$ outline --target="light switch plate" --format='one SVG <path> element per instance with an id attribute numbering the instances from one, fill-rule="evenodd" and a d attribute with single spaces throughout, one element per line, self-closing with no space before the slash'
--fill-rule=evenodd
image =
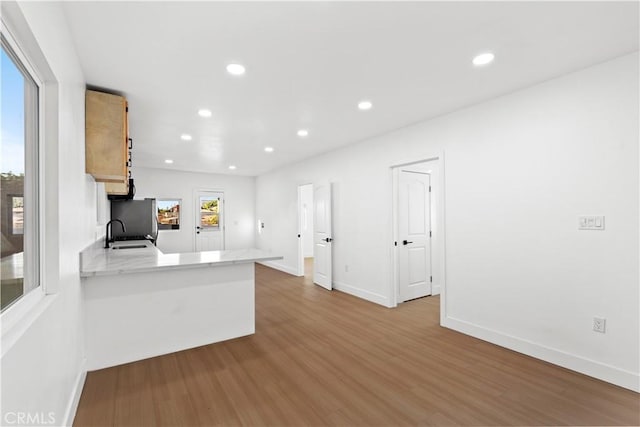
<path id="1" fill-rule="evenodd" d="M 604 216 L 579 216 L 578 227 L 579 230 L 605 230 L 605 225 Z"/>

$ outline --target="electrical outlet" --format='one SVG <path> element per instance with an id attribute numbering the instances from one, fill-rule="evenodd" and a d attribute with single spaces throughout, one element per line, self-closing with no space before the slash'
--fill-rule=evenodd
<path id="1" fill-rule="evenodd" d="M 593 320 L 593 330 L 596 332 L 605 333 L 606 329 L 606 319 L 604 318 L 594 317 Z"/>
<path id="2" fill-rule="evenodd" d="M 349 266 L 347 265 L 345 265 L 345 272 L 349 272 Z"/>

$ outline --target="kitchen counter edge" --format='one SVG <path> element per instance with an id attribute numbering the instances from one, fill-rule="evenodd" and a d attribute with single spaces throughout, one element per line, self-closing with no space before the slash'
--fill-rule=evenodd
<path id="1" fill-rule="evenodd" d="M 104 241 L 98 241 L 84 249 L 80 254 L 80 277 L 85 278 L 100 276 L 164 271 L 173 270 L 213 267 L 247 263 L 278 260 L 284 258 L 267 251 L 254 248 L 231 250 L 166 254 L 153 246 L 141 250 L 149 253 L 132 252 L 128 254 L 109 252 L 114 249 L 106 249 L 102 247 Z"/>

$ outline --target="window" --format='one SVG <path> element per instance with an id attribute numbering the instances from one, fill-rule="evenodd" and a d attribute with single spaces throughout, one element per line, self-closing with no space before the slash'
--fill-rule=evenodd
<path id="1" fill-rule="evenodd" d="M 17 235 L 24 235 L 24 197 L 11 195 L 9 198 L 9 209 L 11 209 L 11 217 L 9 229 L 10 229 L 12 234 Z"/>
<path id="2" fill-rule="evenodd" d="M 157 199 L 157 214 L 158 230 L 180 230 L 180 199 Z"/>
<path id="3" fill-rule="evenodd" d="M 39 267 L 39 241 L 38 150 L 38 130 L 39 86 L 17 53 L 7 35 L 3 33 L 1 39 L 1 91 L 0 102 L 1 144 L 0 177 L 1 196 L 0 200 L 1 232 L 0 250 L 1 254 L 0 310 L 4 310 L 24 295 L 40 286 Z"/>
<path id="4" fill-rule="evenodd" d="M 205 196 L 200 196 L 200 221 L 199 226 L 204 229 L 210 229 L 219 228 L 219 207 L 220 199 L 219 197 Z"/>

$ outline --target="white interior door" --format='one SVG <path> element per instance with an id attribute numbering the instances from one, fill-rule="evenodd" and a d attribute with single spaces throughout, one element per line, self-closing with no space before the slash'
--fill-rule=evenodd
<path id="1" fill-rule="evenodd" d="M 402 302 L 416 298 L 431 295 L 431 266 L 430 175 L 425 173 L 400 170 L 399 176 L 398 207 L 398 258 L 399 282 L 399 301 Z"/>
<path id="2" fill-rule="evenodd" d="M 314 257 L 314 269 L 313 282 L 329 290 L 332 290 L 332 241 L 331 200 L 331 188 L 330 183 L 314 184 L 313 199 L 314 247 L 313 251 Z"/>
<path id="3" fill-rule="evenodd" d="M 195 195 L 195 251 L 203 251 L 224 250 L 224 202 L 223 193 L 210 191 L 197 191 Z"/>

